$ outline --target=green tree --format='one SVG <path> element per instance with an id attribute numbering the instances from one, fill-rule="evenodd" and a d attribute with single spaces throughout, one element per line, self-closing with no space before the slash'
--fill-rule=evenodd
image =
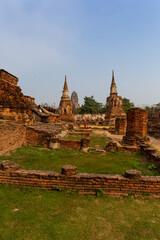
<path id="1" fill-rule="evenodd" d="M 151 112 L 151 107 L 149 106 L 145 106 L 145 110 L 149 112 Z"/>
<path id="2" fill-rule="evenodd" d="M 129 109 L 134 107 L 134 103 L 132 102 L 130 102 L 130 100 L 126 98 L 123 98 L 122 101 L 123 108 L 126 113 L 127 113 Z"/>
<path id="3" fill-rule="evenodd" d="M 156 103 L 155 111 L 158 112 L 159 112 L 160 108 L 160 103 L 158 103 L 157 105 Z"/>
<path id="4" fill-rule="evenodd" d="M 101 113 L 105 112 L 105 106 L 103 104 L 96 101 L 93 96 L 89 97 L 85 97 L 84 100 L 84 105 L 81 106 L 78 111 L 81 114 L 86 114 L 89 113 L 87 114 L 91 113 L 89 114 L 96 113 Z"/>

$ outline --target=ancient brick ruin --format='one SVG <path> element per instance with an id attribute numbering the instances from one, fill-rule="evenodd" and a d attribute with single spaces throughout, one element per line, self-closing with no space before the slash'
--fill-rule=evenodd
<path id="1" fill-rule="evenodd" d="M 140 108 L 133 108 L 129 110 L 127 114 L 127 125 L 126 136 L 123 137 L 123 143 L 127 145 L 139 145 L 145 143 L 149 141 L 149 139 L 147 136 L 147 130 L 148 116 L 148 112 Z"/>
<path id="2" fill-rule="evenodd" d="M 38 106 L 35 104 L 35 100 L 34 98 L 29 96 L 25 96 L 22 92 L 21 88 L 17 85 L 19 80 L 18 78 L 13 75 L 2 69 L 0 71 L 0 119 L 11 120 L 19 121 L 22 122 L 26 123 L 41 122 L 50 122 L 60 121 L 58 112 L 50 112 L 42 107 L 43 106 Z M 66 104 L 66 111 L 68 115 L 70 111 L 68 105 L 72 105 L 70 103 Z M 65 89 L 64 91 L 64 99 L 66 100 L 67 95 L 67 91 Z M 66 102 L 66 101 L 62 103 L 64 111 L 65 112 L 64 106 Z M 67 87 L 67 85 L 64 86 Z"/>
<path id="3" fill-rule="evenodd" d="M 0 118 L 3 119 L 8 119 L 27 122 L 33 121 L 33 118 L 31 109 L 31 105 L 34 105 L 34 98 L 29 97 L 24 95 L 23 94 L 20 87 L 16 84 L 18 84 L 18 78 L 13 75 L 2 69 L 0 71 Z"/>
<path id="4" fill-rule="evenodd" d="M 24 145 L 28 145 L 35 146 L 40 145 L 43 147 L 48 148 L 52 148 L 51 146 L 55 139 L 58 138 L 58 135 L 65 131 L 68 131 L 73 128 L 73 124 L 71 122 L 70 124 L 62 122 L 63 123 L 57 123 L 59 122 L 53 123 L 44 123 L 38 122 L 30 124 L 17 123 L 16 121 L 1 120 L 0 127 L 0 155 L 2 155 L 8 153 L 12 150 L 14 150 L 20 147 L 24 144 Z M 61 144 L 61 148 L 80 149 L 82 145 L 85 147 L 85 139 L 84 142 L 78 141 L 77 146 L 74 141 L 65 140 L 61 139 L 62 143 Z M 66 142 L 66 146 L 64 146 L 65 144 Z M 75 147 L 78 146 L 77 148 Z"/>
<path id="5" fill-rule="evenodd" d="M 126 115 L 123 109 L 122 102 L 122 97 L 120 96 L 118 96 L 117 89 L 114 77 L 114 71 L 112 71 L 112 81 L 110 89 L 110 95 L 108 98 L 107 96 L 106 109 L 105 119 L 106 125 L 114 126 L 115 124 L 115 119 L 118 117 L 126 116 Z"/>

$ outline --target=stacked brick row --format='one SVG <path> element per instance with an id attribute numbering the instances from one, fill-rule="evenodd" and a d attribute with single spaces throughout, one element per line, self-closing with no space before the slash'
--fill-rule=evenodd
<path id="1" fill-rule="evenodd" d="M 103 189 L 103 193 L 109 195 L 128 195 L 129 193 L 138 194 L 143 194 L 147 193 L 160 195 L 160 176 L 152 177 L 154 176 L 141 176 L 141 173 L 139 171 L 131 170 L 126 171 L 125 176 L 119 175 L 101 174 L 97 174 L 77 173 L 77 168 L 73 166 L 62 166 L 62 173 L 58 173 L 50 171 L 45 171 L 17 169 L 17 163 L 14 169 L 13 163 L 10 168 L 6 163 L 1 165 L 0 176 L 0 183 L 7 184 L 16 184 L 22 186 L 27 186 L 39 188 L 43 189 L 47 189 L 56 190 L 57 188 L 61 188 L 65 190 L 74 191 L 78 191 L 82 193 L 91 194 L 95 194 L 100 188 Z"/>

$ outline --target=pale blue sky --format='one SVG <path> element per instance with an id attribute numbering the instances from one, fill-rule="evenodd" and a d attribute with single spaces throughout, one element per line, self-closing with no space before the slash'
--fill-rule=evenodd
<path id="1" fill-rule="evenodd" d="M 115 69 L 115 77 L 119 95 L 131 99 L 136 105 L 147 104 L 152 104 L 160 102 L 160 0 L 0 0 L 0 67 L 10 72 L 19 78 L 19 83 L 25 95 L 30 95 L 36 98 L 37 103 L 46 102 L 50 104 L 54 103 L 59 104 L 63 86 L 65 73 L 67 76 L 69 89 L 70 93 L 75 90 L 78 94 L 80 103 L 83 103 L 83 97 L 93 95 L 97 101 L 105 103 L 109 92 L 111 80 L 112 69 Z"/>

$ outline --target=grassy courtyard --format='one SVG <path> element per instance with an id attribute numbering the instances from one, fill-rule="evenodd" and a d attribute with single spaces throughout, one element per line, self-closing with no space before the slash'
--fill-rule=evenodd
<path id="1" fill-rule="evenodd" d="M 102 132 L 100 133 L 99 134 L 99 130 L 92 130 L 90 137 L 89 135 L 90 141 L 90 147 L 95 147 L 103 149 L 105 148 L 108 142 L 108 141 L 112 140 L 108 137 L 106 137 L 105 132 L 100 131 Z M 67 140 L 82 140 L 80 139 L 87 137 L 82 135 L 76 135 L 70 134 L 64 138 Z"/>
<path id="2" fill-rule="evenodd" d="M 0 184 L 0 239 L 3 240 L 82 240 L 160 240 L 160 200 L 147 196 L 132 196 L 116 198 L 117 197 L 102 196 L 98 197 L 89 195 L 81 195 L 71 192 L 54 192 L 46 190 L 40 190 L 32 188 L 25 188 Z M 5 160 L 11 160 L 19 164 L 22 168 L 31 169 L 40 169 L 45 170 L 60 171 L 62 166 L 68 164 L 72 164 L 77 166 L 79 172 L 98 173 L 124 174 L 126 169 L 134 169 L 141 170 L 143 175 L 160 175 L 156 170 L 152 171 L 148 169 L 149 163 L 139 154 L 122 153 L 118 152 L 108 153 L 102 153 L 92 152 L 86 153 L 78 151 L 64 150 L 60 149 L 54 150 L 44 149 L 39 146 L 35 147 L 29 146 L 23 146 L 10 154 L 9 156 L 0 156 L 0 161 Z M 99 140 L 101 145 L 108 140 L 102 136 L 98 139 L 92 136 L 96 146 Z"/>
<path id="3" fill-rule="evenodd" d="M 55 192 L 31 189 L 29 188 L 21 188 L 13 186 L 0 185 L 0 239 L 5 240 L 86 240 L 156 240 L 160 239 L 160 203 L 159 199 L 154 199 L 148 196 L 138 197 L 132 197 L 118 198 L 103 196 L 99 197 L 91 196 L 85 196 L 74 194 L 69 194 L 62 192 Z"/>
<path id="4" fill-rule="evenodd" d="M 130 169 L 136 169 L 142 171 L 142 175 L 160 175 L 156 170 L 152 171 L 147 168 L 151 164 L 145 160 L 140 154 L 132 153 L 134 154 L 128 153 L 122 153 L 118 152 L 108 153 L 95 153 L 97 152 L 90 153 L 86 153 L 78 151 L 66 150 L 58 149 L 60 150 L 53 150 L 45 149 L 38 147 L 25 146 L 18 149 L 8 156 L 1 156 L 0 161 L 5 160 L 12 160 L 17 163 L 23 168 L 28 169 L 35 169 L 39 170 L 39 169 L 43 170 L 60 171 L 62 166 L 69 164 L 77 166 L 79 172 L 97 173 L 114 174 L 124 174 L 125 170 Z"/>

